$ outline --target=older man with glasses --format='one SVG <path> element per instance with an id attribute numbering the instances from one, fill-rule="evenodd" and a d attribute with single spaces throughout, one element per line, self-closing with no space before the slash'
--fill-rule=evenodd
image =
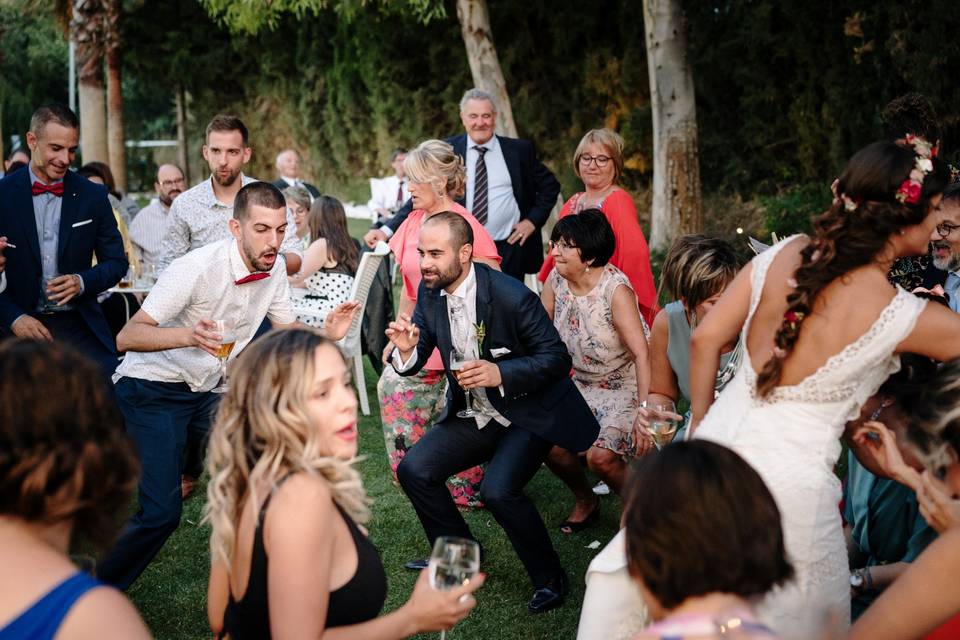
<path id="1" fill-rule="evenodd" d="M 186 181 L 180 168 L 172 164 L 164 164 L 158 168 L 155 186 L 157 197 L 135 217 L 129 228 L 130 240 L 139 252 L 143 264 L 156 265 L 169 222 L 171 204 L 186 188 Z"/>
<path id="2" fill-rule="evenodd" d="M 950 309 L 960 312 L 960 183 L 954 183 L 945 190 L 940 206 L 941 220 L 931 234 L 930 263 L 923 275 L 923 285 L 913 291 L 915 292 L 927 292 L 946 295 Z"/>

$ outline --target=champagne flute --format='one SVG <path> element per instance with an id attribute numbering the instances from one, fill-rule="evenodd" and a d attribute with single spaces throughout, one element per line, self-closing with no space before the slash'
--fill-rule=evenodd
<path id="1" fill-rule="evenodd" d="M 650 416 L 649 421 L 645 429 L 650 435 L 656 447 L 660 450 L 672 441 L 680 425 L 682 418 L 676 412 L 675 404 L 671 401 L 650 405 L 648 409 Z"/>
<path id="2" fill-rule="evenodd" d="M 466 350 L 452 349 L 450 355 L 450 367 L 459 383 L 460 371 L 465 363 L 472 361 L 476 359 L 473 350 L 469 348 Z M 480 414 L 474 409 L 473 400 L 474 400 L 472 390 L 465 390 L 467 400 L 468 404 L 467 408 L 457 412 L 457 417 L 464 418 L 472 418 Z"/>
<path id="3" fill-rule="evenodd" d="M 235 345 L 236 341 L 235 325 L 233 321 L 227 320 L 215 320 L 215 330 L 220 336 L 219 344 L 220 344 L 217 354 L 219 360 L 221 380 L 219 385 L 211 391 L 215 393 L 224 393 L 228 390 L 227 379 L 226 363 Z"/>
<path id="4" fill-rule="evenodd" d="M 447 591 L 468 583 L 479 572 L 480 558 L 480 552 L 478 542 L 470 539 L 448 536 L 440 536 L 435 541 L 428 566 L 428 572 L 431 588 Z M 441 631 L 440 640 L 446 640 L 446 631 Z"/>

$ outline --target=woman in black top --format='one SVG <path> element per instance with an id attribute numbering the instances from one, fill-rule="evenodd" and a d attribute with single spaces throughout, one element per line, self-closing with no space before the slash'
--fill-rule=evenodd
<path id="1" fill-rule="evenodd" d="M 377 618 L 386 596 L 386 577 L 377 552 L 357 523 L 367 520 L 367 500 L 359 474 L 349 463 L 357 454 L 357 404 L 345 362 L 335 345 L 310 330 L 275 331 L 246 348 L 231 375 L 230 389 L 221 402 L 210 443 L 207 518 L 212 524 L 212 565 L 208 596 L 208 614 L 213 632 L 234 638 L 326 638 L 325 630 L 337 638 L 402 638 L 419 632 L 449 629 L 476 605 L 470 594 L 484 582 L 482 577 L 463 587 L 448 592 L 432 590 L 423 571 L 408 602 L 397 610 Z"/>

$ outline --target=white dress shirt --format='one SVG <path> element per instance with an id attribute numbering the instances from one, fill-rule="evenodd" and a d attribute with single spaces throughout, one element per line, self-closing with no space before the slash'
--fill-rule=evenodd
<path id="1" fill-rule="evenodd" d="M 144 208 L 138 214 L 129 226 L 129 236 L 131 241 L 138 249 L 143 263 L 153 265 L 157 264 L 170 219 L 170 208 L 162 204 L 159 199 L 155 198 Z"/>
<path id="2" fill-rule="evenodd" d="M 475 269 L 471 262 L 469 275 L 450 295 L 445 290 L 441 290 L 441 296 L 446 300 L 451 296 L 461 299 L 468 323 L 475 328 L 477 324 L 476 297 L 477 283 Z M 480 414 L 475 419 L 481 430 L 492 419 L 504 426 L 510 426 L 510 421 L 497 411 L 489 401 L 486 387 L 469 390 L 475 394 L 476 402 L 475 408 Z M 392 362 L 398 373 L 404 372 L 415 364 L 417 357 L 416 349 L 406 362 L 401 362 L 398 349 L 394 349 L 392 356 Z M 451 306 L 448 301 L 447 306 L 448 321 L 452 331 L 454 323 L 451 313 Z M 464 340 L 475 340 L 476 336 L 472 330 L 470 335 Z M 499 385 L 499 390 L 502 398 L 504 394 L 503 385 Z M 457 338 L 451 335 L 453 342 L 457 344 Z"/>
<path id="3" fill-rule="evenodd" d="M 277 324 L 289 324 L 295 322 L 284 261 L 277 259 L 267 278 L 239 285 L 234 282 L 250 274 L 241 256 L 236 240 L 232 237 L 190 252 L 172 262 L 161 275 L 142 305 L 142 310 L 162 327 L 193 327 L 201 319 L 234 321 L 237 340 L 230 359 L 235 358 L 252 338 L 265 317 Z M 124 377 L 171 383 L 186 382 L 194 392 L 210 391 L 219 381 L 219 360 L 198 347 L 184 347 L 153 352 L 128 352 L 113 377 L 114 382 Z"/>
<path id="4" fill-rule="evenodd" d="M 173 201 L 166 234 L 156 267 L 159 272 L 168 267 L 171 262 L 193 250 L 221 240 L 232 238 L 228 222 L 233 216 L 233 205 L 228 205 L 219 201 L 214 192 L 211 177 L 184 192 Z M 286 208 L 287 229 L 279 251 L 283 254 L 292 253 L 302 257 L 301 245 L 297 233 L 296 224 L 290 209 Z M 244 186 L 258 180 L 241 174 L 239 178 Z"/>
<path id="5" fill-rule="evenodd" d="M 394 174 L 380 179 L 379 188 L 374 192 L 372 189 L 371 198 L 366 205 L 371 211 L 375 210 L 379 207 L 394 212 L 400 208 L 410 198 L 409 189 L 409 182 L 407 179 L 401 180 Z M 402 193 L 401 197 L 398 202 L 398 190 Z"/>
<path id="6" fill-rule="evenodd" d="M 474 192 L 477 159 L 479 154 L 474 147 L 481 146 L 488 149 L 484 158 L 486 165 L 488 180 L 488 215 L 485 227 L 495 241 L 505 240 L 511 235 L 513 226 L 520 221 L 520 210 L 513 193 L 512 182 L 498 138 L 494 135 L 484 144 L 478 145 L 467 136 L 467 144 L 465 160 L 466 166 L 466 209 L 473 214 Z"/>

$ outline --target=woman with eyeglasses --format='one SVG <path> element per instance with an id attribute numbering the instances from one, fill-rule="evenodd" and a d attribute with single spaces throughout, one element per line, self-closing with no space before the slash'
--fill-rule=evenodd
<path id="1" fill-rule="evenodd" d="M 573 160 L 574 173 L 583 181 L 585 190 L 574 194 L 564 205 L 558 217 L 563 218 L 590 209 L 598 209 L 604 214 L 614 231 L 617 245 L 609 262 L 627 276 L 637 297 L 641 314 L 648 325 L 652 324 L 657 308 L 657 299 L 647 242 L 638 221 L 637 209 L 629 193 L 619 186 L 624 166 L 623 154 L 624 142 L 621 136 L 608 129 L 595 129 L 586 133 L 576 148 Z M 544 283 L 555 266 L 554 256 L 548 254 L 538 277 Z"/>
<path id="2" fill-rule="evenodd" d="M 854 444 L 861 449 L 860 459 L 871 458 L 880 473 L 910 487 L 915 491 L 920 513 L 940 535 L 858 620 L 851 630 L 849 639 L 894 640 L 913 638 L 956 638 L 960 629 L 960 580 L 960 501 L 956 500 L 960 492 L 960 361 L 956 360 L 944 366 L 918 393 L 905 438 L 900 439 L 879 420 L 864 424 L 853 436 Z"/>

